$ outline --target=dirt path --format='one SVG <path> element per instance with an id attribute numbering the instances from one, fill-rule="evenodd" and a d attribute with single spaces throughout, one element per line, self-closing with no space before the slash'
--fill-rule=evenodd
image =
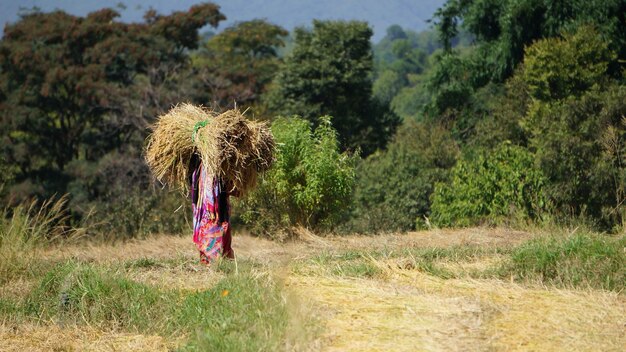
<path id="1" fill-rule="evenodd" d="M 327 325 L 323 343 L 325 351 L 469 351 L 492 350 L 548 351 L 563 350 L 588 351 L 622 351 L 626 343 L 626 299 L 614 293 L 525 288 L 514 284 L 491 280 L 443 280 L 417 272 L 399 271 L 386 280 L 377 280 L 307 277 L 290 277 L 289 286 L 318 303 Z"/>
<path id="2" fill-rule="evenodd" d="M 283 243 L 279 243 L 243 234 L 236 235 L 233 240 L 233 247 L 240 258 L 251 259 L 270 264 L 287 262 L 295 258 L 304 257 L 325 251 L 367 250 L 445 247 L 472 245 L 496 247 L 517 244 L 531 237 L 529 233 L 504 229 L 493 229 L 473 228 L 460 230 L 437 230 L 375 236 L 353 236 L 319 237 L 305 230 L 300 231 L 300 240 Z M 107 262 L 124 261 L 148 258 L 155 260 L 169 259 L 182 257 L 196 259 L 195 248 L 190 238 L 173 236 L 157 236 L 148 239 L 132 240 L 118 245 L 92 245 L 66 246 L 49 250 L 44 256 L 54 259 L 69 258 L 97 262 Z"/>
<path id="3" fill-rule="evenodd" d="M 523 286 L 498 280 L 453 279 L 445 280 L 397 263 L 398 259 L 371 259 L 383 274 L 372 278 L 346 278 L 321 270 L 306 274 L 292 269 L 292 263 L 296 262 L 311 266 L 306 260 L 321 253 L 339 253 L 347 251 L 388 250 L 392 251 L 407 248 L 464 246 L 500 247 L 513 245 L 531 237 L 528 233 L 499 229 L 469 229 L 456 231 L 434 231 L 372 237 L 358 236 L 322 238 L 303 232 L 300 241 L 281 244 L 244 235 L 236 236 L 233 244 L 239 260 L 252 260 L 263 263 L 277 276 L 284 280 L 287 292 L 311 308 L 323 327 L 322 335 L 313 349 L 327 351 L 394 351 L 539 350 L 622 351 L 626 345 L 626 300 L 624 295 L 599 291 L 563 290 Z M 100 263 L 113 263 L 147 258 L 158 261 L 177 259 L 176 264 L 132 269 L 127 273 L 132 279 L 153 285 L 192 290 L 210 287 L 225 275 L 199 266 L 196 262 L 193 246 L 188 238 L 161 236 L 116 246 L 70 247 L 51 251 L 45 255 L 56 258 L 72 258 Z M 23 333 L 40 334 L 42 342 L 56 339 L 70 350 L 123 350 L 128 351 L 165 350 L 167 345 L 157 336 L 146 336 L 109 332 L 105 333 L 75 329 L 67 331 L 42 330 L 36 327 L 24 327 L 21 333 L 0 325 L 0 351 L 18 346 Z M 487 265 L 482 262 L 459 265 Z M 29 345 L 31 350 L 47 349 Z"/>
<path id="4" fill-rule="evenodd" d="M 406 269 L 401 259 L 373 260 L 384 273 L 375 279 L 345 278 L 324 274 L 326 270 L 311 270 L 315 275 L 291 275 L 286 282 L 289 288 L 310 299 L 321 308 L 317 310 L 326 322 L 323 351 L 479 351 L 484 350 L 519 351 L 547 351 L 564 350 L 587 351 L 623 351 L 626 344 L 626 297 L 612 292 L 535 288 L 497 280 L 452 279 L 444 280 L 414 269 Z M 333 248 L 352 249 L 418 247 L 445 247 L 473 244 L 483 246 L 505 246 L 515 244 L 529 238 L 529 234 L 502 230 L 473 229 L 465 231 L 425 232 L 381 238 L 386 244 L 367 245 L 372 238 L 354 237 L 333 240 Z"/>

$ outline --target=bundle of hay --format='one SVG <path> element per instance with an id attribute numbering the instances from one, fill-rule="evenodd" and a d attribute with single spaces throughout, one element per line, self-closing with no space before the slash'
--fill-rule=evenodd
<path id="1" fill-rule="evenodd" d="M 148 140 L 146 155 L 147 163 L 158 180 L 166 184 L 179 186 L 184 190 L 188 189 L 189 166 L 193 155 L 197 154 L 209 174 L 220 177 L 240 193 L 244 193 L 255 186 L 258 173 L 268 170 L 272 163 L 275 144 L 273 137 L 267 125 L 262 122 L 247 120 L 239 110 L 230 110 L 221 114 L 190 104 L 182 104 L 173 108 L 166 114 L 159 117 Z"/>

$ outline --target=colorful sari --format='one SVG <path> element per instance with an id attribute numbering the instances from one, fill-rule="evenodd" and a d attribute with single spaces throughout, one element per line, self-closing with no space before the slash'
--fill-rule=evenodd
<path id="1" fill-rule="evenodd" d="M 234 254 L 231 247 L 231 238 L 229 218 L 230 217 L 229 194 L 220 179 L 207 174 L 205 169 L 200 162 L 191 175 L 191 194 L 193 206 L 193 239 L 200 253 L 201 262 L 205 263 L 209 263 L 217 258 L 221 255 L 228 258 L 233 258 Z"/>

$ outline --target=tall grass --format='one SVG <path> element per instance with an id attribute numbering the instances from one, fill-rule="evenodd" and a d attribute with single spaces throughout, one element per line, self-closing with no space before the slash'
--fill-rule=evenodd
<path id="1" fill-rule="evenodd" d="M 589 287 L 620 291 L 626 289 L 626 235 L 612 237 L 605 235 L 582 232 L 574 235 L 562 236 L 554 235 L 535 238 L 515 248 L 509 259 L 500 269 L 500 275 L 512 277 L 525 281 L 535 281 L 565 287 Z"/>
<path id="2" fill-rule="evenodd" d="M 214 286 L 202 291 L 194 291 L 160 288 L 135 282 L 124 277 L 121 272 L 112 267 L 107 268 L 73 261 L 67 261 L 53 266 L 38 279 L 38 285 L 23 299 L 0 299 L 0 320 L 11 321 L 52 322 L 63 325 L 87 325 L 104 330 L 111 329 L 160 335 L 182 342 L 180 349 L 186 351 L 276 351 L 285 350 L 286 346 L 298 344 L 288 334 L 290 317 L 285 299 L 278 283 L 272 280 L 269 274 L 250 262 L 239 262 L 236 269 L 233 263 L 223 263 L 213 270 L 227 271 L 228 275 Z"/>
<path id="3" fill-rule="evenodd" d="M 180 348 L 184 350 L 257 351 L 285 350 L 288 346 L 300 344 L 299 337 L 289 336 L 288 329 L 291 314 L 280 285 L 272 279 L 266 269 L 251 262 L 241 261 L 237 263 L 224 262 L 212 268 L 229 274 L 214 286 L 200 291 L 192 291 L 150 286 L 133 281 L 123 275 L 123 270 L 117 266 L 102 266 L 70 260 L 53 263 L 39 259 L 42 249 L 60 239 L 79 235 L 81 231 L 64 226 L 68 219 L 65 210 L 66 197 L 54 201 L 48 201 L 41 204 L 34 202 L 3 209 L 0 219 L 0 321 L 27 322 L 52 322 L 63 325 L 87 325 L 104 330 L 118 330 L 162 335 L 183 344 Z M 4 294 L 1 289 L 17 278 L 26 278 L 33 285 L 19 296 Z M 159 263 L 152 261 L 130 264 L 148 266 Z"/>
<path id="4" fill-rule="evenodd" d="M 0 214 L 0 284 L 9 281 L 20 275 L 28 274 L 33 269 L 37 260 L 37 255 L 39 251 L 52 241 L 61 237 L 71 236 L 79 232 L 65 226 L 68 219 L 66 208 L 67 196 L 54 200 L 48 200 L 42 203 L 35 201 L 18 205 L 12 208 L 4 208 Z"/>

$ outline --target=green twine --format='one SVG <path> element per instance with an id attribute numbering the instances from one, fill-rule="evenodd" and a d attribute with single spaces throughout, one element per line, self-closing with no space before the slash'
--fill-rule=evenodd
<path id="1" fill-rule="evenodd" d="M 208 119 L 206 120 L 196 122 L 193 129 L 192 138 L 192 142 L 195 142 L 195 139 L 198 129 L 206 126 L 210 121 Z"/>

